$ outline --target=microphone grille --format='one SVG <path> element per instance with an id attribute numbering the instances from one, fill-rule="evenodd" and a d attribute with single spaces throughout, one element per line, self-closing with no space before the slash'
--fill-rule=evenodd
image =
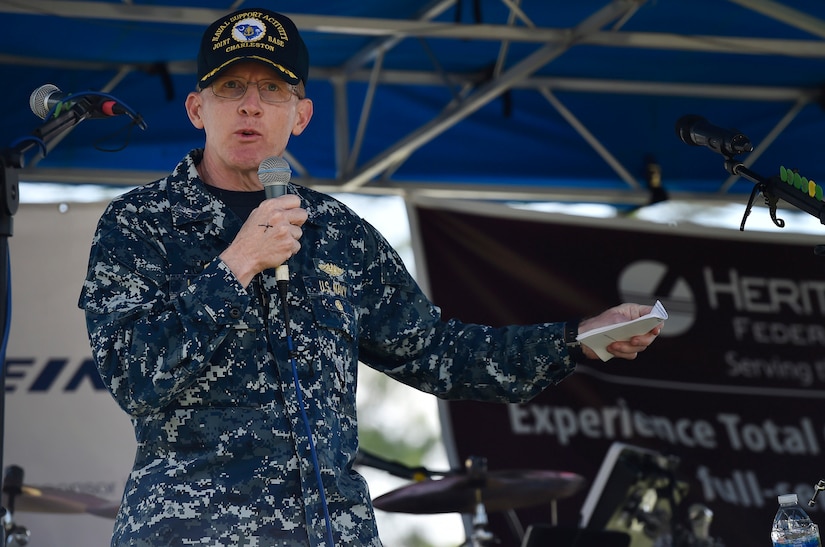
<path id="1" fill-rule="evenodd" d="M 698 145 L 693 139 L 690 133 L 696 123 L 704 121 L 703 117 L 693 114 L 683 115 L 675 124 L 675 130 L 677 135 L 683 143 L 694 146 Z"/>
<path id="2" fill-rule="evenodd" d="M 51 109 L 48 105 L 48 100 L 50 96 L 56 92 L 60 92 L 59 88 L 52 84 L 46 84 L 33 91 L 30 97 L 30 108 L 35 115 L 42 119 L 45 119 Z"/>
<path id="3" fill-rule="evenodd" d="M 264 186 L 271 185 L 285 185 L 290 181 L 292 172 L 288 162 L 279 156 L 272 156 L 262 161 L 259 166 L 258 173 L 259 179 Z"/>

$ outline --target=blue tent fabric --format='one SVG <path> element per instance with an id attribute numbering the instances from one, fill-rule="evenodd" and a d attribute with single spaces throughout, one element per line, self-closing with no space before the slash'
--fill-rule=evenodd
<path id="1" fill-rule="evenodd" d="M 797 168 L 807 177 L 825 181 L 825 167 L 819 160 L 825 117 L 822 111 L 822 86 L 825 73 L 825 4 L 814 0 L 583 0 L 575 2 L 477 0 L 365 0 L 358 2 L 284 0 L 263 5 L 290 15 L 302 30 L 310 51 L 309 95 L 315 102 L 315 116 L 306 133 L 292 140 L 288 152 L 298 182 L 328 190 L 362 191 L 447 190 L 467 195 L 492 190 L 505 197 L 532 195 L 588 201 L 638 202 L 647 199 L 645 172 L 650 161 L 660 166 L 665 187 L 672 196 L 703 197 L 750 194 L 753 184 L 745 180 L 727 184 L 722 157 L 707 149 L 688 146 L 677 138 L 673 125 L 684 114 L 699 114 L 715 125 L 744 132 L 758 148 L 751 169 L 765 176 L 777 175 L 780 165 Z M 0 145 L 7 146 L 43 123 L 26 108 L 31 91 L 49 82 L 66 92 L 105 89 L 145 118 L 147 129 L 124 132 L 128 119 L 87 120 L 73 129 L 45 158 L 30 158 L 22 177 L 35 181 L 138 183 L 169 170 L 180 157 L 204 139 L 187 121 L 182 102 L 195 83 L 194 60 L 202 29 L 231 6 L 211 0 L 169 3 L 141 0 L 127 4 L 112 1 L 32 0 L 22 3 L 0 0 L 0 76 L 4 83 Z M 96 150 L 97 143 L 109 148 L 129 144 L 120 152 Z"/>

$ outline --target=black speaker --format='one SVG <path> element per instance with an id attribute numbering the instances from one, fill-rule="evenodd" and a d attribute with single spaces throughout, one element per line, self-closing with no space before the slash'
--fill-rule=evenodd
<path id="1" fill-rule="evenodd" d="M 530 525 L 523 539 L 521 547 L 629 547 L 631 538 L 627 533 L 616 531 L 597 531 L 578 528 L 547 525 Z"/>

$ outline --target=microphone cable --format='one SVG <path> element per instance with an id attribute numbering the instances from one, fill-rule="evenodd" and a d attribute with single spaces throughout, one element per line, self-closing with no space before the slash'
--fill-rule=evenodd
<path id="1" fill-rule="evenodd" d="M 285 262 L 279 268 L 286 272 L 286 276 L 281 276 L 277 281 L 285 327 L 287 347 L 293 381 L 296 391 L 296 397 L 302 421 L 307 435 L 310 451 L 310 455 L 320 496 L 324 517 L 326 533 L 326 542 L 328 547 L 335 547 L 331 520 L 320 469 L 317 452 L 313 438 L 312 428 L 307 413 L 299 378 L 290 322 L 289 309 L 287 301 L 288 289 L 288 270 Z M 273 329 L 267 327 L 267 335 L 270 340 L 270 347 L 274 348 L 271 338 Z"/>
<path id="2" fill-rule="evenodd" d="M 297 363 L 291 329 L 288 302 L 289 267 L 286 260 L 275 269 L 274 275 L 281 299 L 288 353 L 298 406 L 307 436 L 310 450 L 310 454 L 320 495 L 320 500 L 323 508 L 328 547 L 335 547 L 332 530 L 331 518 L 325 494 L 317 452 L 313 438 L 312 428 L 307 413 L 298 374 Z M 264 188 L 267 199 L 276 198 L 287 193 L 291 172 L 288 162 L 279 156 L 272 156 L 262 161 L 258 170 L 258 176 Z M 273 356 L 275 347 L 271 339 L 272 333 L 270 328 L 266 328 Z M 267 320 L 269 316 L 269 309 L 267 304 Z M 261 281 L 261 291 L 263 294 L 263 285 Z M 263 299 L 264 304 L 268 301 Z"/>

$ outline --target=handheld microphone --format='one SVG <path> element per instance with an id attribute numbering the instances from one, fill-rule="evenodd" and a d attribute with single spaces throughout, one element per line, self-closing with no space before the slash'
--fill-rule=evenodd
<path id="1" fill-rule="evenodd" d="M 107 117 L 128 114 L 126 109 L 114 100 L 108 99 L 95 93 L 79 94 L 63 93 L 59 88 L 52 84 L 46 84 L 32 91 L 29 104 L 32 112 L 40 118 L 45 119 L 55 106 L 65 102 L 69 108 L 77 107 L 81 109 L 80 115 L 89 115 L 93 117 Z"/>
<path id="2" fill-rule="evenodd" d="M 287 185 L 291 178 L 291 169 L 286 161 L 281 157 L 275 156 L 264 159 L 259 166 L 258 173 L 259 179 L 264 186 L 265 194 L 267 199 L 279 197 L 287 193 Z M 288 265 L 284 263 L 276 268 L 276 281 L 288 281 L 289 277 Z"/>
<path id="3" fill-rule="evenodd" d="M 712 125 L 699 115 L 684 115 L 676 122 L 675 129 L 678 136 L 684 143 L 695 146 L 705 146 L 718 153 L 731 157 L 738 154 L 752 151 L 753 147 L 748 137 L 737 130 L 729 130 Z"/>

